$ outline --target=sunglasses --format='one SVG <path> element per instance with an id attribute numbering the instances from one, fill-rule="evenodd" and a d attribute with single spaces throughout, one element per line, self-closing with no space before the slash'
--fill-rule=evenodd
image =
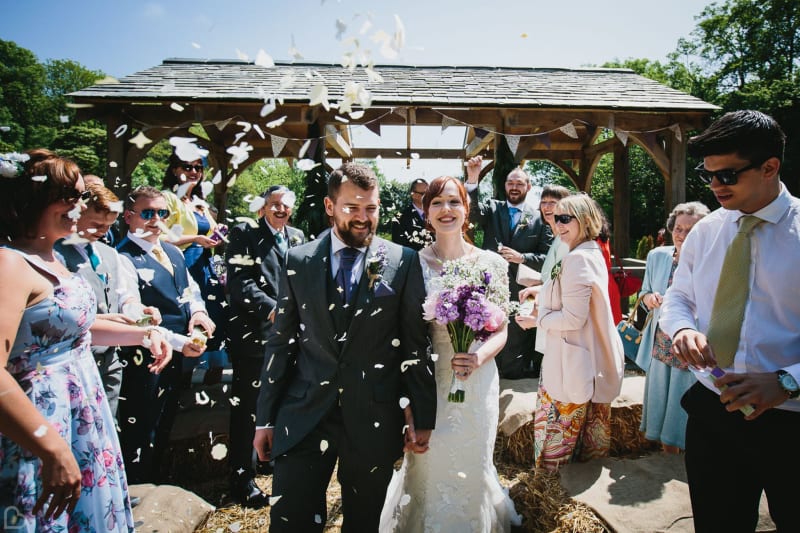
<path id="1" fill-rule="evenodd" d="M 701 162 L 695 169 L 703 183 L 710 184 L 715 176 L 722 185 L 735 185 L 738 181 L 738 175 L 746 171 L 760 167 L 764 163 L 752 163 L 738 170 L 728 169 L 723 169 L 715 171 L 709 171 L 704 168 L 704 163 Z"/>
<path id="2" fill-rule="evenodd" d="M 81 192 L 74 188 L 65 187 L 62 193 L 61 198 L 64 202 L 71 203 L 77 203 L 78 201 L 82 201 L 87 202 L 91 197 L 91 192 L 87 190 Z"/>
<path id="3" fill-rule="evenodd" d="M 201 172 L 205 169 L 203 165 L 196 165 L 184 164 L 180 166 L 186 171 L 189 172 L 193 170 L 197 172 Z"/>
<path id="4" fill-rule="evenodd" d="M 569 224 L 572 220 L 577 219 L 577 216 L 566 214 L 555 214 L 554 217 L 556 223 L 564 225 Z"/>
<path id="5" fill-rule="evenodd" d="M 162 220 L 166 219 L 170 216 L 171 212 L 167 209 L 143 209 L 138 213 L 142 220 L 149 220 L 153 219 L 156 215 Z M 130 210 L 132 213 L 136 213 L 136 211 Z"/>

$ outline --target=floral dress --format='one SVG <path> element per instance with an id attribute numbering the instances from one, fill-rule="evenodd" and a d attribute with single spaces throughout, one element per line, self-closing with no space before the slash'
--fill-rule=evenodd
<path id="1" fill-rule="evenodd" d="M 33 516 L 32 510 L 42 491 L 41 460 L 0 433 L 0 516 L 6 529 L 10 531 L 48 532 L 133 531 L 133 522 L 123 461 L 113 419 L 96 364 L 90 349 L 91 336 L 89 329 L 95 318 L 94 292 L 79 275 L 61 279 L 39 264 L 36 258 L 22 254 L 37 269 L 58 282 L 53 295 L 25 309 L 6 367 L 38 410 L 70 445 L 81 472 L 81 495 L 72 514 L 62 513 L 57 520 L 44 520 L 44 510 Z"/>

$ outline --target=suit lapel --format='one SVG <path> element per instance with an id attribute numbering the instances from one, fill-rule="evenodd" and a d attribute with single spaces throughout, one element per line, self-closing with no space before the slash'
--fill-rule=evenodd
<path id="1" fill-rule="evenodd" d="M 319 295 L 327 295 L 327 278 L 330 274 L 329 263 L 330 259 L 331 241 L 330 233 L 319 239 L 319 243 L 314 253 L 306 257 L 303 270 L 307 289 L 308 300 L 295 302 L 299 306 L 305 305 L 313 310 L 317 316 L 317 322 L 321 328 L 321 335 L 328 339 L 331 348 L 334 353 L 339 353 L 339 347 L 335 342 L 336 330 L 329 309 L 330 302 L 323 298 L 326 305 L 317 305 L 313 302 L 319 302 Z"/>

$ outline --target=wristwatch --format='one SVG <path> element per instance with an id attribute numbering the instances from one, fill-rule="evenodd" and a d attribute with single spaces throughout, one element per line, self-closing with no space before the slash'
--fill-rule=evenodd
<path id="1" fill-rule="evenodd" d="M 792 375 L 784 370 L 778 370 L 776 373 L 778 378 L 778 382 L 787 394 L 790 399 L 794 399 L 800 396 L 800 386 Z"/>

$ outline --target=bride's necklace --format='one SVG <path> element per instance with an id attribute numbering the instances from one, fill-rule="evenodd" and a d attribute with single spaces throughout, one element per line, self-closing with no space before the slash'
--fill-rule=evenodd
<path id="1" fill-rule="evenodd" d="M 430 247 L 436 259 L 442 265 L 444 261 L 456 259 L 463 257 L 469 254 L 471 246 L 462 240 L 461 243 L 461 254 L 456 257 L 450 258 L 442 258 L 437 251 L 437 243 L 433 243 Z"/>

